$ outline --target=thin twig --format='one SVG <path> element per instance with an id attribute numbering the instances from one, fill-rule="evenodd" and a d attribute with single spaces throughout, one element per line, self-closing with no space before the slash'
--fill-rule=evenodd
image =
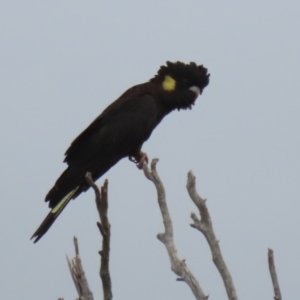
<path id="1" fill-rule="evenodd" d="M 92 178 L 91 173 L 88 172 L 86 175 L 86 180 L 89 184 L 95 191 L 95 198 L 96 204 L 100 219 L 100 222 L 96 222 L 103 239 L 102 242 L 102 250 L 98 251 L 101 257 L 100 275 L 102 282 L 104 300 L 110 300 L 113 298 L 111 280 L 109 268 L 110 241 L 110 225 L 109 220 L 107 215 L 108 205 L 108 192 L 107 194 L 108 186 L 108 182 L 109 181 L 105 180 L 104 184 L 101 188 L 101 193 L 98 187 L 94 182 Z"/>
<path id="2" fill-rule="evenodd" d="M 79 254 L 79 250 L 78 241 L 76 237 L 74 237 L 75 257 L 70 260 L 67 256 L 67 260 L 70 272 L 77 291 L 79 297 L 78 300 L 93 300 L 93 294 L 90 290 L 89 287 L 81 261 Z"/>
<path id="3" fill-rule="evenodd" d="M 146 178 L 153 182 L 157 190 L 158 201 L 162 216 L 165 229 L 165 232 L 157 235 L 157 238 L 165 245 L 170 259 L 172 271 L 179 277 L 181 277 L 176 280 L 185 282 L 188 284 L 197 300 L 206 300 L 208 297 L 205 295 L 196 279 L 188 268 L 184 260 L 181 260 L 178 256 L 177 251 L 175 247 L 173 235 L 173 230 L 172 221 L 168 209 L 166 201 L 166 197 L 164 187 L 162 182 L 160 179 L 156 170 L 156 165 L 159 159 L 153 159 L 151 163 L 151 172 L 146 164 L 143 165 L 144 175 L 145 173 Z"/>
<path id="4" fill-rule="evenodd" d="M 275 266 L 274 257 L 274 253 L 272 249 L 268 249 L 268 261 L 270 273 L 272 281 L 274 292 L 274 300 L 282 300 L 281 292 L 280 289 L 277 275 Z"/>
<path id="5" fill-rule="evenodd" d="M 223 280 L 226 289 L 227 295 L 229 300 L 238 300 L 232 278 L 226 265 L 224 260 L 220 249 L 219 242 L 216 238 L 213 227 L 210 215 L 206 205 L 206 199 L 204 199 L 197 193 L 196 188 L 196 182 L 195 177 L 191 171 L 188 173 L 187 188 L 188 192 L 191 198 L 198 209 L 201 217 L 200 221 L 196 215 L 197 214 L 192 213 L 191 216 L 194 222 L 191 227 L 195 228 L 202 232 L 206 239 L 210 247 L 213 259 L 213 261 L 217 268 Z"/>

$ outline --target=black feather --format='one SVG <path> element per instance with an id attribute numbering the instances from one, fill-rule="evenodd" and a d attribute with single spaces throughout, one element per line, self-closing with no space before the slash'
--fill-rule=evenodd
<path id="1" fill-rule="evenodd" d="M 209 82 L 209 76 L 207 69 L 194 63 L 186 64 L 179 62 L 174 63 L 168 62 L 166 66 L 161 67 L 156 75 L 148 82 L 132 87 L 106 108 L 72 143 L 65 153 L 65 161 L 68 165 L 67 169 L 63 172 L 46 196 L 45 201 L 49 203 L 49 207 L 52 209 L 40 226 L 32 236 L 37 241 L 44 235 L 71 199 L 75 199 L 78 195 L 89 188 L 84 177 L 87 172 L 91 172 L 93 180 L 97 180 L 121 159 L 127 157 L 134 157 L 138 161 L 143 143 L 149 138 L 153 130 L 167 114 L 176 109 L 186 109 L 195 103 L 196 94 L 188 88 L 196 85 L 202 92 Z M 176 82 L 176 88 L 171 91 L 164 90 L 162 84 L 166 76 L 172 77 Z"/>

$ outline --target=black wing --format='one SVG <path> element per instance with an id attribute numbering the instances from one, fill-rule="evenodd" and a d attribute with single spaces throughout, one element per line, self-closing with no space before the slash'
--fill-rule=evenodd
<path id="1" fill-rule="evenodd" d="M 150 95 L 143 91 L 142 85 L 130 89 L 114 102 L 105 109 L 102 114 L 93 121 L 72 143 L 65 153 L 66 156 L 64 161 L 71 165 L 75 165 L 87 163 L 97 159 L 103 155 L 118 155 L 120 158 L 131 155 L 135 155 L 145 140 L 147 140 L 155 127 L 157 122 L 157 109 L 155 99 Z"/>
<path id="2" fill-rule="evenodd" d="M 152 96 L 141 91 L 140 88 L 133 88 L 124 94 L 107 108 L 91 125 L 76 138 L 67 151 L 65 160 L 69 166 L 58 179 L 53 187 L 46 196 L 45 201 L 49 202 L 49 207 L 53 208 L 69 193 L 78 187 L 72 198 L 76 198 L 81 192 L 87 190 L 88 186 L 85 180 L 85 176 L 86 172 L 91 172 L 94 180 L 99 178 L 121 159 L 127 156 L 137 156 L 144 141 L 148 139 L 157 122 L 157 109 L 155 100 Z"/>
<path id="3" fill-rule="evenodd" d="M 102 175 L 122 158 L 126 156 L 135 156 L 140 149 L 144 141 L 148 139 L 157 122 L 157 109 L 154 98 L 146 93 L 142 93 L 139 88 L 135 89 L 133 88 L 124 94 L 107 108 L 93 123 L 76 138 L 67 151 L 65 160 L 69 165 L 56 182 L 54 186 L 47 194 L 46 199 L 49 203 L 51 210 L 32 237 L 37 242 L 49 229 L 66 206 L 70 200 L 75 198 L 82 192 L 89 188 L 86 182 L 85 177 L 86 172 L 91 172 L 94 180 L 98 179 Z"/>

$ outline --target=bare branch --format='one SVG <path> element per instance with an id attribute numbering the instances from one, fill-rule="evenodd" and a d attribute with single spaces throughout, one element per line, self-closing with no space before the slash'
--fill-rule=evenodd
<path id="1" fill-rule="evenodd" d="M 270 273 L 272 281 L 274 291 L 275 297 L 274 295 L 274 300 L 282 300 L 281 293 L 277 276 L 274 259 L 274 253 L 272 249 L 268 249 L 268 261 Z"/>
<path id="2" fill-rule="evenodd" d="M 144 162 L 143 168 L 146 178 L 153 182 L 157 190 L 158 201 L 162 216 L 165 229 L 165 232 L 157 235 L 157 237 L 165 246 L 167 250 L 170 260 L 171 264 L 171 268 L 174 273 L 180 277 L 176 281 L 183 281 L 187 283 L 191 289 L 194 295 L 197 300 L 204 300 L 208 299 L 208 296 L 205 296 L 198 282 L 186 265 L 185 261 L 179 258 L 174 243 L 172 221 L 168 209 L 166 201 L 166 197 L 164 187 L 162 182 L 160 179 L 156 170 L 156 165 L 159 159 L 153 159 L 151 163 L 151 172 L 148 167 Z"/>
<path id="3" fill-rule="evenodd" d="M 101 257 L 100 275 L 102 282 L 104 300 L 111 300 L 113 296 L 112 293 L 110 272 L 109 269 L 110 240 L 110 225 L 107 214 L 108 208 L 108 192 L 107 194 L 108 186 L 108 182 L 109 181 L 105 180 L 104 184 L 101 188 L 101 193 L 98 187 L 94 182 L 92 178 L 91 173 L 87 172 L 86 175 L 86 180 L 89 184 L 95 191 L 95 200 L 101 223 L 97 222 L 97 225 L 103 238 L 102 243 L 102 250 L 98 251 Z"/>
<path id="4" fill-rule="evenodd" d="M 191 216 L 194 222 L 191 227 L 195 228 L 202 232 L 206 239 L 210 247 L 212 253 L 213 261 L 217 268 L 223 280 L 229 300 L 238 300 L 232 278 L 226 265 L 221 252 L 218 240 L 217 240 L 214 232 L 212 223 L 209 212 L 206 205 L 206 200 L 199 196 L 196 190 L 196 182 L 195 177 L 191 171 L 188 173 L 187 188 L 188 192 L 192 200 L 199 210 L 199 211 L 201 217 L 200 221 L 196 215 L 197 214 L 192 213 Z"/>
<path id="5" fill-rule="evenodd" d="M 77 291 L 79 298 L 77 299 L 82 300 L 93 300 L 93 293 L 90 291 L 88 283 L 84 272 L 79 254 L 79 250 L 77 238 L 75 237 L 74 236 L 75 256 L 73 259 L 69 260 L 67 256 L 67 260 L 70 272 Z"/>

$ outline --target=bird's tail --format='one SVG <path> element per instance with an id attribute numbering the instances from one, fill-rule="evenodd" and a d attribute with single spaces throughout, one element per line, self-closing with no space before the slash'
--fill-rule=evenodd
<path id="1" fill-rule="evenodd" d="M 56 219 L 60 214 L 72 198 L 79 188 L 79 186 L 78 186 L 62 198 L 57 205 L 54 206 L 41 224 L 35 232 L 31 238 L 31 239 L 35 238 L 34 243 L 35 243 L 45 234 L 55 221 Z"/>

